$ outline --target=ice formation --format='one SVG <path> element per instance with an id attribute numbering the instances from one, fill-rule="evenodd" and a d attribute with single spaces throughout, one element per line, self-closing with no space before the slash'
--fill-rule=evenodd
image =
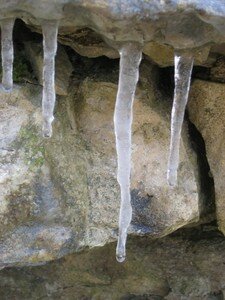
<path id="1" fill-rule="evenodd" d="M 58 21 L 47 21 L 43 23 L 42 22 L 43 42 L 44 57 L 43 66 L 43 95 L 42 102 L 43 124 L 43 137 L 52 137 L 52 123 L 54 119 L 53 112 L 54 112 L 55 100 L 56 96 L 55 95 L 55 57 L 57 49 Z"/>
<path id="2" fill-rule="evenodd" d="M 131 43 L 127 43 L 120 49 L 120 63 L 119 82 L 114 117 L 114 123 L 116 139 L 116 146 L 118 161 L 118 172 L 117 177 L 121 192 L 121 202 L 119 220 L 119 234 L 116 252 L 116 257 L 119 262 L 124 262 L 126 255 L 126 248 L 127 231 L 131 221 L 132 216 L 132 212 L 130 190 L 131 155 L 131 137 L 132 115 L 132 111 L 134 96 L 139 75 L 139 66 L 142 55 L 142 51 L 139 44 Z"/>
<path id="3" fill-rule="evenodd" d="M 179 162 L 179 151 L 181 135 L 181 131 L 184 117 L 185 108 L 187 103 L 190 86 L 191 77 L 194 59 L 192 54 L 187 53 L 182 54 L 175 54 L 175 75 L 174 73 L 175 85 L 174 96 L 172 112 L 171 121 L 171 132 L 170 149 L 168 166 L 167 175 L 167 179 L 170 186 L 175 186 L 177 182 L 177 173 Z"/>
<path id="4" fill-rule="evenodd" d="M 118 262 L 124 262 L 126 255 L 126 247 L 127 233 L 132 217 L 132 213 L 130 189 L 131 161 L 131 141 L 132 111 L 133 101 L 139 74 L 139 67 L 142 55 L 142 46 L 137 42 L 125 42 L 120 50 L 120 64 L 119 83 L 116 102 L 114 118 L 116 141 L 116 147 L 118 159 L 118 172 L 117 176 L 121 191 L 121 203 L 119 219 L 119 233 L 116 254 Z M 176 185 L 177 177 L 177 171 L 179 163 L 179 149 L 181 134 L 181 130 L 184 117 L 184 113 L 187 102 L 190 85 L 190 81 L 193 64 L 193 56 L 186 52 L 181 54 L 177 53 L 175 56 L 175 83 L 174 100 L 172 112 L 170 150 L 167 174 L 168 183 L 172 186 Z M 43 65 L 43 95 L 42 100 L 43 122 L 43 133 L 44 137 L 51 137 L 52 133 L 52 123 L 54 119 L 53 115 L 55 102 L 55 57 L 57 49 L 57 38 L 59 21 L 47 20 L 41 23 L 43 35 L 43 48 L 44 52 Z M 14 22 L 14 18 L 10 18 L 1 20 L 2 64 L 2 85 L 5 90 L 11 90 L 13 85 L 12 75 L 13 69 L 13 46 L 12 37 Z"/>
<path id="5" fill-rule="evenodd" d="M 13 30 L 15 19 L 13 18 L 8 18 L 10 19 L 5 19 L 1 20 L 1 46 L 2 66 L 2 85 L 4 89 L 4 90 L 9 91 L 12 89 L 13 85 L 13 60 L 14 56 L 13 45 Z"/>

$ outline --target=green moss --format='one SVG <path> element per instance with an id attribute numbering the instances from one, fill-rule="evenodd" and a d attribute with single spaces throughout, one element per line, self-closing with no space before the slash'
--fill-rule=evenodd
<path id="1" fill-rule="evenodd" d="M 39 131 L 35 125 L 31 125 L 26 127 L 21 128 L 17 142 L 24 152 L 24 155 L 25 163 L 29 165 L 29 167 L 31 170 L 39 168 L 44 164 L 45 158 L 45 149 L 43 143 L 40 138 L 39 135 Z"/>

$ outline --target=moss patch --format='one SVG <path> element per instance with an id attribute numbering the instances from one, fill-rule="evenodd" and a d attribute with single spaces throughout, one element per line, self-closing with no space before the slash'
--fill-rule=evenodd
<path id="1" fill-rule="evenodd" d="M 45 149 L 43 143 L 40 138 L 39 135 L 39 130 L 36 126 L 32 124 L 33 125 L 29 125 L 26 127 L 22 127 L 19 133 L 19 136 L 17 142 L 16 142 L 19 147 L 23 149 L 25 163 L 30 166 L 29 167 L 30 170 L 34 170 L 39 168 L 44 164 L 45 158 Z"/>

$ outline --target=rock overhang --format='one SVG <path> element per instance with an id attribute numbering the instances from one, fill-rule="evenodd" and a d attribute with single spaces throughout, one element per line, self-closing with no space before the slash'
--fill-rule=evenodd
<path id="1" fill-rule="evenodd" d="M 218 0 L 209 0 L 205 1 L 193 0 L 155 0 L 151 1 L 141 0 L 122 1 L 118 0 L 109 1 L 109 0 L 82 0 L 32 1 L 13 0 L 9 1 L 3 0 L 0 3 L 0 19 L 13 17 L 22 19 L 28 23 L 39 25 L 45 20 L 59 20 L 59 27 L 89 27 L 102 35 L 103 39 L 107 40 L 111 44 L 119 42 L 134 41 L 144 44 L 150 41 L 154 41 L 170 45 L 176 49 L 189 49 L 203 47 L 209 44 L 225 42 L 225 3 Z"/>

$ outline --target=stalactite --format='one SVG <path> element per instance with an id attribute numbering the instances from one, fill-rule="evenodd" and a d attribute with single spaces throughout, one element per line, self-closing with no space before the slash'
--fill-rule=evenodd
<path id="1" fill-rule="evenodd" d="M 124 262 L 126 255 L 126 248 L 127 231 L 131 221 L 132 216 L 132 212 L 130 190 L 131 155 L 131 137 L 132 115 L 132 109 L 135 91 L 139 75 L 139 65 L 142 57 L 142 53 L 140 45 L 133 43 L 127 43 L 121 48 L 120 55 L 120 65 L 119 82 L 114 117 L 114 121 L 116 140 L 116 146 L 118 161 L 118 173 L 117 177 L 121 190 L 121 203 L 119 219 L 119 234 L 116 252 L 116 257 L 119 262 Z"/>
<path id="2" fill-rule="evenodd" d="M 175 85 L 173 105 L 172 111 L 171 122 L 171 133 L 170 150 L 168 166 L 167 174 L 167 178 L 169 185 L 174 186 L 177 184 L 177 172 L 179 164 L 179 151 L 181 135 L 181 131 L 183 122 L 185 109 L 188 99 L 192 71 L 194 58 L 192 54 L 188 53 L 181 54 L 175 54 L 175 76 L 174 74 L 175 81 Z"/>
<path id="3" fill-rule="evenodd" d="M 13 61 L 14 57 L 13 44 L 13 30 L 15 19 L 11 18 L 9 19 L 5 19 L 1 20 L 1 42 L 2 70 L 2 85 L 5 91 L 11 91 L 11 90 L 13 86 Z"/>
<path id="4" fill-rule="evenodd" d="M 56 96 L 55 95 L 55 57 L 57 49 L 58 21 L 46 21 L 42 23 L 43 41 L 44 56 L 43 69 L 43 97 L 42 102 L 43 124 L 43 137 L 52 137 L 52 123 L 54 119 L 53 112 L 54 112 L 55 100 Z"/>

